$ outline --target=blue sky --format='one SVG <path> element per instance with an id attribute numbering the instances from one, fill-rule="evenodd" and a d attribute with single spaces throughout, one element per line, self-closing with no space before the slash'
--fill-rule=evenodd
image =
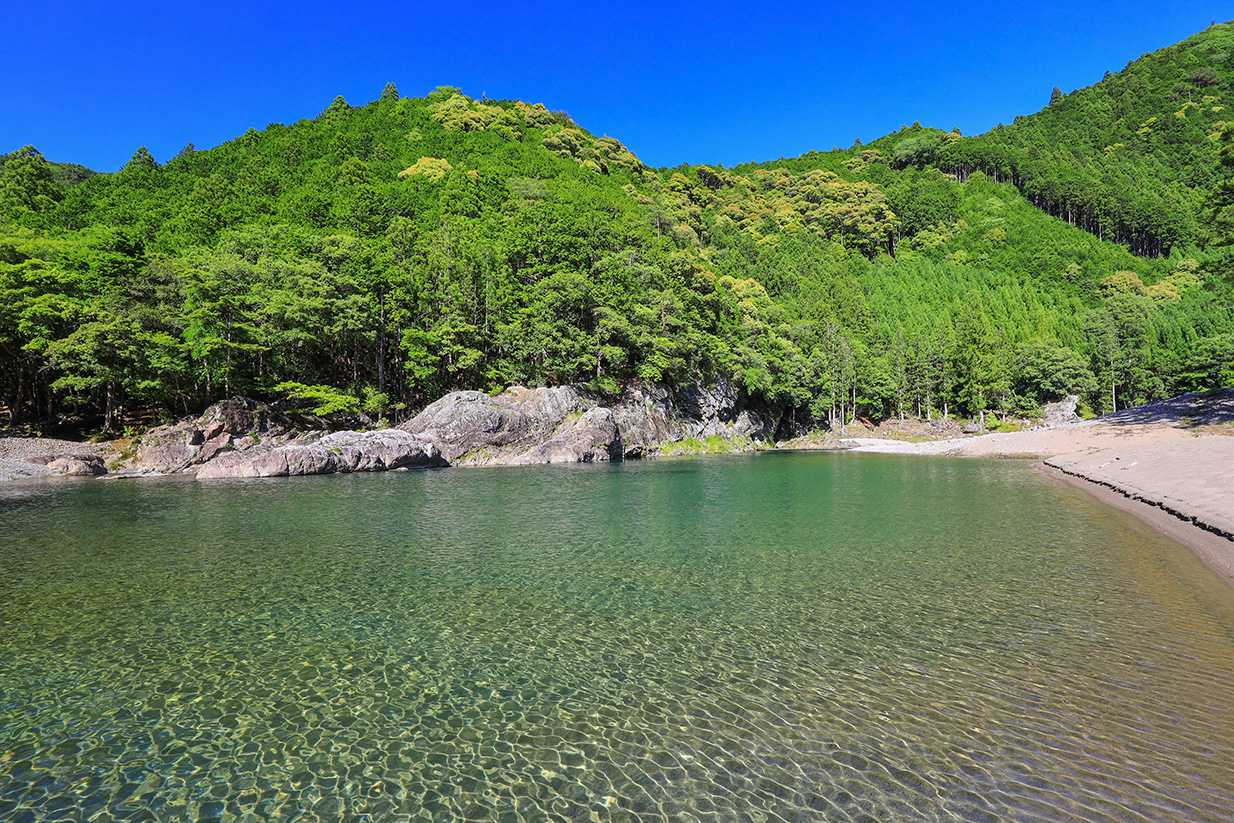
<path id="1" fill-rule="evenodd" d="M 316 116 L 340 93 L 354 106 L 375 99 L 389 80 L 406 96 L 421 96 L 439 85 L 457 86 L 473 97 L 518 98 L 568 112 L 583 128 L 619 139 L 651 166 L 769 160 L 874 139 L 912 121 L 973 135 L 1044 107 L 1054 85 L 1068 91 L 1091 84 L 1132 60 L 1234 16 L 1234 3 L 1198 2 L 978 3 L 602 2 L 409 2 L 186 4 L 171 2 L 64 3 L 8 0 L 4 18 L 9 29 L 0 48 L 0 153 L 32 143 L 51 160 L 81 163 L 101 171 L 115 171 L 143 144 L 162 162 L 190 142 L 204 149 L 266 124 Z"/>

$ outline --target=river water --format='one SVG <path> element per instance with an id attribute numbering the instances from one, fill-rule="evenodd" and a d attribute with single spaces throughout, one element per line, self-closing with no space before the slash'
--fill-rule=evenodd
<path id="1" fill-rule="evenodd" d="M 830 454 L 776 454 L 584 466 L 484 469 L 240 481 L 159 480 L 22 484 L 0 488 L 0 820 L 989 821 L 1229 821 L 1234 802 L 1234 593 L 1178 545 L 1021 462 Z"/>

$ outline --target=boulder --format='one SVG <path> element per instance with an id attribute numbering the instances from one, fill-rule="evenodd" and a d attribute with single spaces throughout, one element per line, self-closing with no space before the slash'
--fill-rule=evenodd
<path id="1" fill-rule="evenodd" d="M 361 433 L 348 431 L 325 435 L 316 435 L 282 445 L 257 445 L 246 450 L 226 453 L 203 465 L 196 475 L 198 479 L 270 477 L 395 470 L 399 469 L 438 467 L 448 465 L 442 456 L 439 446 L 432 438 L 414 435 L 395 429 Z"/>
<path id="2" fill-rule="evenodd" d="M 68 476 L 94 476 L 106 474 L 106 470 L 102 457 L 97 455 L 72 454 L 55 457 L 46 463 L 46 468 L 53 473 Z"/>
<path id="3" fill-rule="evenodd" d="M 1082 420 L 1076 412 L 1079 397 L 1075 395 L 1069 395 L 1064 400 L 1054 403 L 1046 404 L 1043 408 L 1045 425 L 1051 427 L 1073 424 Z"/>

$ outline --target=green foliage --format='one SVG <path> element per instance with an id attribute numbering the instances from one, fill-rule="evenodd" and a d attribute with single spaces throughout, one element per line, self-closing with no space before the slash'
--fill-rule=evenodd
<path id="1" fill-rule="evenodd" d="M 313 413 L 320 416 L 355 415 L 361 410 L 361 401 L 357 398 L 328 386 L 318 385 L 310 386 L 293 382 L 283 382 L 272 388 L 276 392 L 285 394 L 289 400 L 302 404 L 301 408 L 310 408 Z"/>
<path id="2" fill-rule="evenodd" d="M 1057 100 L 1046 111 L 975 139 L 914 125 L 864 147 L 734 168 L 691 166 L 651 171 L 616 139 L 594 136 L 562 114 L 520 101 L 474 100 L 447 86 L 420 98 L 403 98 L 391 83 L 374 103 L 354 108 L 339 97 L 317 118 L 254 130 L 208 152 L 187 148 L 162 166 L 143 148 L 119 173 L 66 178 L 29 146 L 4 157 L 0 184 L 0 401 L 14 421 L 50 425 L 73 408 L 110 418 L 153 406 L 180 415 L 229 394 L 292 395 L 320 412 L 381 418 L 457 389 L 582 382 L 613 395 L 633 380 L 679 382 L 725 378 L 749 395 L 817 421 L 1025 409 L 1075 392 L 1097 410 L 1230 381 L 1233 328 L 1222 256 L 1202 247 L 1206 232 L 1196 218 L 1219 147 L 1209 136 L 1229 70 L 1208 52 L 1226 33 L 1219 26 L 1185 49 Z M 1167 76 L 1193 95 L 1159 92 Z M 1122 126 L 1099 121 L 1118 102 Z M 1075 205 L 1096 191 L 1100 210 Z"/>
<path id="3" fill-rule="evenodd" d="M 26 146 L 10 154 L 0 157 L 0 218 L 14 221 L 51 211 L 64 196 L 57 184 L 52 164 L 48 163 L 38 151 L 31 146 Z"/>

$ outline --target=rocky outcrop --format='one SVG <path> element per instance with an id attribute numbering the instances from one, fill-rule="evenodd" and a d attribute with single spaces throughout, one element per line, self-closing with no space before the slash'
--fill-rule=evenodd
<path id="1" fill-rule="evenodd" d="M 1081 422 L 1082 418 L 1076 413 L 1079 397 L 1075 395 L 1070 395 L 1061 401 L 1054 403 L 1047 404 L 1043 407 L 1044 425 L 1051 427 L 1069 425 Z"/>
<path id="2" fill-rule="evenodd" d="M 658 383 L 628 386 L 616 400 L 606 399 L 580 385 L 529 389 L 518 385 L 494 397 L 479 391 L 457 391 L 438 400 L 394 431 L 325 433 L 324 421 L 304 415 L 289 415 L 247 398 L 234 398 L 212 406 L 202 416 L 152 430 L 142 438 L 124 468 L 134 473 L 164 473 L 196 470 L 198 478 L 293 476 L 442 466 L 598 462 L 682 451 L 672 445 L 706 438 L 732 450 L 747 450 L 773 439 L 783 420 L 771 410 L 750 408 L 741 393 L 727 381 L 690 385 L 676 391 Z"/>
<path id="3" fill-rule="evenodd" d="M 551 438 L 562 421 L 569 415 L 589 410 L 597 405 L 596 400 L 585 397 L 572 387 L 559 387 L 531 389 L 515 387 L 495 397 L 476 391 L 460 391 L 449 394 L 430 405 L 400 428 L 408 433 L 432 435 L 441 443 L 444 457 L 453 464 L 508 462 L 516 455 Z"/>
<path id="4" fill-rule="evenodd" d="M 739 450 L 773 439 L 783 419 L 769 410 L 750 409 L 739 391 L 726 381 L 687 386 L 676 392 L 661 384 L 635 385 L 626 388 L 616 401 L 606 401 L 580 385 L 533 389 L 517 386 L 495 396 L 473 391 L 454 392 L 437 401 L 399 428 L 414 434 L 430 435 L 441 442 L 444 456 L 454 465 L 485 465 L 599 461 L 641 457 L 660 453 L 667 445 L 690 438 L 720 438 Z"/>
<path id="5" fill-rule="evenodd" d="M 135 454 L 128 462 L 127 469 L 138 472 L 172 473 L 205 463 L 226 450 L 242 450 L 262 444 L 280 444 L 308 429 L 325 429 L 324 422 L 310 415 L 290 415 L 248 398 L 237 397 L 212 405 L 200 417 L 153 429 L 145 434 L 137 444 Z"/>
<path id="6" fill-rule="evenodd" d="M 395 428 L 362 433 L 347 431 L 325 435 L 315 434 L 299 438 L 283 445 L 261 445 L 219 456 L 202 466 L 197 473 L 197 479 L 276 477 L 359 472 L 387 471 L 400 469 L 437 467 L 447 465 L 436 442 L 432 438 L 413 435 Z"/>

